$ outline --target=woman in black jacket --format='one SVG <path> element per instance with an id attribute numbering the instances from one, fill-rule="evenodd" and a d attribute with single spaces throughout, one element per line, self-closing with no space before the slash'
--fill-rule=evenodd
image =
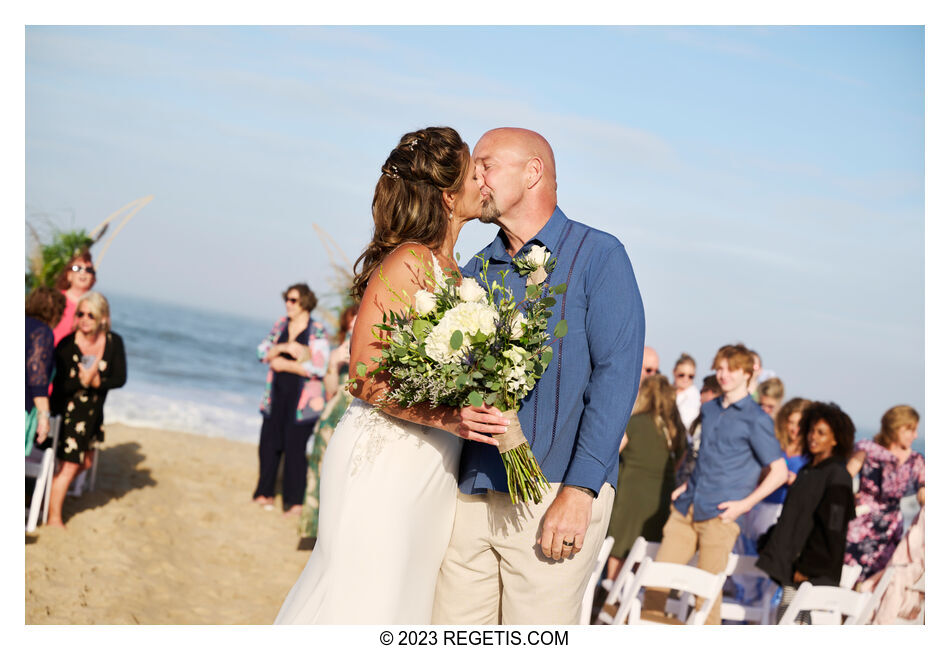
<path id="1" fill-rule="evenodd" d="M 778 610 L 779 621 L 802 581 L 817 585 L 835 586 L 839 584 L 845 549 L 848 523 L 855 515 L 851 476 L 845 467 L 854 443 L 855 428 L 849 416 L 833 403 L 814 402 L 803 412 L 800 429 L 807 432 L 807 446 L 808 464 L 802 468 L 790 488 L 779 520 L 760 540 L 760 554 L 756 565 L 783 587 L 782 600 Z"/>
<path id="2" fill-rule="evenodd" d="M 51 408 L 52 413 L 63 417 L 56 456 L 60 463 L 52 482 L 47 526 L 63 527 L 62 508 L 70 483 L 80 472 L 92 466 L 95 441 L 103 442 L 103 408 L 108 391 L 124 386 L 126 379 L 126 362 L 123 340 L 117 333 L 110 331 L 111 322 L 109 304 L 99 292 L 88 292 L 81 297 L 76 308 L 74 331 L 59 342 L 54 352 L 55 362 Z"/>

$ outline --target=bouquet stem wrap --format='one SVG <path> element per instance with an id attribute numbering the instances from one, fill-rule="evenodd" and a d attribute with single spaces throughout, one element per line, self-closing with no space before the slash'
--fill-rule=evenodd
<path id="1" fill-rule="evenodd" d="M 492 436 L 499 444 L 498 448 L 506 471 L 508 488 L 512 504 L 516 504 L 518 500 L 526 501 L 530 498 L 535 504 L 539 503 L 550 485 L 540 468 L 523 433 L 516 410 L 507 410 L 502 414 L 509 422 L 506 433 Z"/>

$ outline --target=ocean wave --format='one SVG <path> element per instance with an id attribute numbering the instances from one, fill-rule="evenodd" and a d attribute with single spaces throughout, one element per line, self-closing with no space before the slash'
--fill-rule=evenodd
<path id="1" fill-rule="evenodd" d="M 257 410 L 257 404 L 234 394 L 217 395 L 214 400 L 210 391 L 204 395 L 195 395 L 191 398 L 148 390 L 124 388 L 110 392 L 104 410 L 104 424 L 121 423 L 133 426 L 170 430 L 248 442 L 258 442 L 261 418 Z"/>

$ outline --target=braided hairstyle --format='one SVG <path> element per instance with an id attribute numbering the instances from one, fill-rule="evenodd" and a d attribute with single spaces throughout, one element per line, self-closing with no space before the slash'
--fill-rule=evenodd
<path id="1" fill-rule="evenodd" d="M 417 242 L 431 248 L 438 247 L 444 240 L 449 226 L 441 192 L 458 192 L 463 187 L 470 157 L 468 146 L 454 129 L 447 127 L 430 127 L 403 135 L 381 168 L 382 175 L 376 185 L 372 206 L 374 232 L 372 240 L 354 264 L 354 281 L 351 293 L 356 302 L 361 300 L 371 277 L 387 254 L 403 243 L 410 241 Z"/>

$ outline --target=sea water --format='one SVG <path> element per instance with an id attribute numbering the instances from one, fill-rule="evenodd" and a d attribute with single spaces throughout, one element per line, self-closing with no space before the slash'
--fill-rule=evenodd
<path id="1" fill-rule="evenodd" d="M 261 418 L 258 408 L 265 386 L 267 366 L 258 361 L 255 348 L 268 334 L 279 313 L 255 319 L 159 302 L 139 297 L 109 294 L 113 330 L 123 337 L 127 360 L 128 379 L 124 387 L 109 392 L 104 412 L 106 424 L 115 422 L 254 442 L 258 440 Z"/>

